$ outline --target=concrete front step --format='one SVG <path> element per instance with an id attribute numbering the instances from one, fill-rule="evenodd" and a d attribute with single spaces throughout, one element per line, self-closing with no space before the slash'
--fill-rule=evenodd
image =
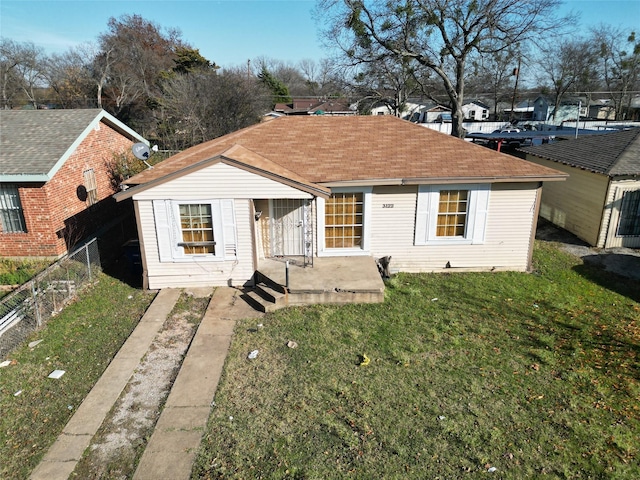
<path id="1" fill-rule="evenodd" d="M 288 306 L 287 294 L 280 291 L 264 283 L 259 283 L 255 285 L 254 290 L 250 290 L 244 293 L 243 298 L 254 308 L 259 311 L 267 313 Z"/>

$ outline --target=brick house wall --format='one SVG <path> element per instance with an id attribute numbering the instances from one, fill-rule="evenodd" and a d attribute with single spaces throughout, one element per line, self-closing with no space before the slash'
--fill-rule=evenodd
<path id="1" fill-rule="evenodd" d="M 115 153 L 129 152 L 134 142 L 102 121 L 87 136 L 47 184 L 19 184 L 18 189 L 26 224 L 27 233 L 0 233 L 0 255 L 4 257 L 58 257 L 64 254 L 77 242 L 111 220 L 115 210 L 115 202 L 111 196 L 115 191 L 111 184 L 107 166 Z M 85 186 L 84 170 L 94 169 L 97 189 L 97 203 L 89 207 L 88 201 L 79 194 L 78 187 Z"/>

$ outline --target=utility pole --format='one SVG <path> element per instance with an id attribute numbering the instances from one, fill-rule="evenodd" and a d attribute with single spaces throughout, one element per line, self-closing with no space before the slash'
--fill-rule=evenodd
<path id="1" fill-rule="evenodd" d="M 512 99 L 511 108 L 510 122 L 513 123 L 514 117 L 515 116 L 514 111 L 517 92 L 519 76 L 521 63 L 521 59 L 519 57 L 518 60 L 518 66 L 514 69 L 513 74 L 516 78 L 515 82 L 514 91 Z"/>

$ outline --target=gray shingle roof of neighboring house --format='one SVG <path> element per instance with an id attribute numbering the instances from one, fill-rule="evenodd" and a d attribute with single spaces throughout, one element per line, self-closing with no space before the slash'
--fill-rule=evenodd
<path id="1" fill-rule="evenodd" d="M 81 109 L 71 110 L 0 110 L 0 181 L 48 181 L 98 123 L 103 121 L 134 141 L 146 141 L 139 135 L 117 119 L 101 109 Z"/>
<path id="2" fill-rule="evenodd" d="M 546 159 L 583 169 L 612 176 L 640 175 L 640 128 L 634 128 L 623 131 L 598 135 L 582 136 L 576 139 L 559 141 L 551 144 L 521 148 L 521 151 Z"/>

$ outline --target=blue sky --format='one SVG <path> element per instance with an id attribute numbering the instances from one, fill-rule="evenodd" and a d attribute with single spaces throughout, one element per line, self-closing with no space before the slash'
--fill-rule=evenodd
<path id="1" fill-rule="evenodd" d="M 60 53 L 77 44 L 96 40 L 98 35 L 106 31 L 108 18 L 128 14 L 137 14 L 165 28 L 178 28 L 182 33 L 182 38 L 196 48 L 208 59 L 224 67 L 246 64 L 247 60 L 265 57 L 294 63 L 303 59 L 319 60 L 329 55 L 320 47 L 319 26 L 313 18 L 314 0 L 85 0 L 79 1 L 57 0 L 0 0 L 0 36 L 21 42 L 32 41 L 49 53 Z M 583 28 L 604 23 L 640 31 L 640 0 L 574 0 L 565 2 L 560 14 L 573 9 L 581 13 Z"/>

